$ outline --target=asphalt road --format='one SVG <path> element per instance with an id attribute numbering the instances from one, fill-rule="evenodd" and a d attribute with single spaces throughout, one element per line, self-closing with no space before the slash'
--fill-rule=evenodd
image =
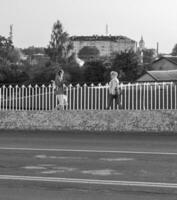
<path id="1" fill-rule="evenodd" d="M 119 135 L 107 133 L 101 134 L 85 133 L 83 132 L 63 133 L 47 131 L 0 131 L 0 199 L 5 200 L 77 200 L 105 199 L 114 200 L 154 200 L 177 199 L 177 136 L 173 135 L 168 136 L 166 135 L 160 136 L 159 134 L 153 135 L 132 133 Z"/>

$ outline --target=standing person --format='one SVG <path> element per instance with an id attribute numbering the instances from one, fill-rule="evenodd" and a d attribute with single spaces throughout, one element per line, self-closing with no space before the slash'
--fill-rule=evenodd
<path id="1" fill-rule="evenodd" d="M 57 105 L 56 108 L 59 109 L 57 108 L 62 109 L 64 109 L 64 106 L 68 105 L 67 104 L 67 96 L 65 95 L 64 84 L 63 78 L 64 74 L 64 71 L 63 70 L 59 70 L 56 74 L 54 83 L 55 85 L 55 92 L 57 101 Z M 59 105 L 58 103 L 59 101 Z"/>
<path id="2" fill-rule="evenodd" d="M 111 109 L 109 108 L 112 107 L 113 103 L 114 98 L 115 99 L 116 109 L 118 104 L 120 110 L 121 107 L 122 109 L 121 100 L 121 92 L 119 84 L 118 75 L 118 73 L 114 71 L 113 70 L 110 74 L 111 80 L 109 83 L 109 94 L 108 105 L 107 109 Z"/>

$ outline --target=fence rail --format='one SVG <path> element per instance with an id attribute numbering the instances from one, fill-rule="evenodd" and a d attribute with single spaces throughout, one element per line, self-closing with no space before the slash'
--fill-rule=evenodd
<path id="1" fill-rule="evenodd" d="M 148 83 L 122 84 L 120 85 L 122 92 L 121 99 L 122 105 L 124 110 L 158 110 L 173 109 L 177 109 L 177 88 L 176 83 L 172 82 L 168 83 Z M 39 85 L 34 86 L 28 85 L 30 86 L 7 86 L 3 85 L 5 86 L 0 87 L 0 110 L 52 110 L 56 108 L 57 102 L 52 85 L 44 86 L 46 85 L 38 86 Z M 79 85 L 74 86 L 70 85 L 66 87 L 66 94 L 68 97 L 68 106 L 64 109 L 69 110 L 103 110 L 106 108 L 108 101 L 108 85 L 103 86 L 100 84 L 96 86 L 92 84 L 93 85 L 87 86 L 85 83 L 83 86 Z M 115 101 L 111 109 L 115 109 Z"/>

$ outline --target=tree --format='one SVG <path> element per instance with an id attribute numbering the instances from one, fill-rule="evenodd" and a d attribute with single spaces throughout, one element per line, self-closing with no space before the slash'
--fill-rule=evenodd
<path id="1" fill-rule="evenodd" d="M 172 54 L 173 56 L 177 56 L 177 44 L 175 44 L 174 49 L 173 47 Z"/>
<path id="2" fill-rule="evenodd" d="M 148 64 L 152 63 L 155 59 L 155 49 L 144 49 L 143 52 L 143 62 L 144 64 Z"/>
<path id="3" fill-rule="evenodd" d="M 14 48 L 11 40 L 9 39 L 4 38 L 6 37 L 0 36 L 0 62 L 2 63 L 6 63 L 8 62 L 10 58 L 9 57 L 10 55 L 9 54 L 13 48 Z"/>
<path id="4" fill-rule="evenodd" d="M 94 46 L 86 46 L 84 47 L 79 51 L 78 56 L 79 58 L 85 61 L 87 61 L 91 59 L 95 59 L 98 58 L 98 57 L 100 54 L 99 50 Z"/>
<path id="5" fill-rule="evenodd" d="M 53 62 L 61 64 L 66 63 L 71 55 L 71 51 L 73 47 L 71 42 L 70 40 L 67 32 L 63 31 L 63 27 L 59 20 L 53 25 L 53 28 L 51 36 L 51 40 L 49 44 L 47 49 L 45 49 L 46 53 L 50 58 Z"/>
<path id="6" fill-rule="evenodd" d="M 90 61 L 85 63 L 83 67 L 84 73 L 84 79 L 85 79 L 84 81 L 88 83 L 93 83 L 97 84 L 100 83 L 104 83 L 105 81 L 105 74 L 107 70 L 101 61 L 97 60 L 99 61 Z"/>
<path id="7" fill-rule="evenodd" d="M 122 80 L 131 82 L 136 80 L 137 79 L 140 74 L 141 76 L 142 69 L 141 69 L 142 67 L 138 65 L 138 57 L 136 53 L 132 51 L 127 51 L 129 52 L 122 52 L 117 54 L 113 57 L 112 64 L 112 70 L 114 70 L 118 72 L 120 76 L 119 78 Z"/>

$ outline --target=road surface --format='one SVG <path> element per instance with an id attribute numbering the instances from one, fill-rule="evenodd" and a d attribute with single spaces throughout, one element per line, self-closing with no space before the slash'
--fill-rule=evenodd
<path id="1" fill-rule="evenodd" d="M 109 133 L 99 134 L 79 132 L 67 133 L 63 133 L 47 131 L 0 131 L 0 199 L 5 200 L 88 200 L 96 199 L 101 200 L 107 199 L 112 200 L 163 200 L 168 199 L 173 200 L 177 200 L 177 136 L 174 135 L 166 136 L 142 134 L 122 134 L 118 135 Z"/>

